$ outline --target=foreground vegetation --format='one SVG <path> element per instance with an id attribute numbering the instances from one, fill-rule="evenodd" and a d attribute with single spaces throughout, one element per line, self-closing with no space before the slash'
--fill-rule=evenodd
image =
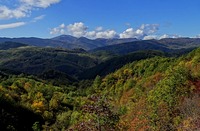
<path id="1" fill-rule="evenodd" d="M 74 81 L 73 83 L 55 83 L 47 79 L 43 79 L 32 75 L 13 75 L 4 71 L 0 71 L 0 130 L 32 130 L 36 131 L 41 130 L 123 130 L 158 130 L 199 130 L 200 120 L 200 61 L 200 47 L 190 53 L 178 58 L 168 58 L 161 55 L 143 60 L 135 61 L 124 66 L 120 69 L 103 77 L 98 76 L 93 80 Z"/>

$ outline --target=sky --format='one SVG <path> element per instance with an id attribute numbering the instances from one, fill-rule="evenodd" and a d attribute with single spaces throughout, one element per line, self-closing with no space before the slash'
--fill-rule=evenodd
<path id="1" fill-rule="evenodd" d="M 175 38 L 180 37 L 196 37 L 200 38 L 200 0 L 0 0 L 0 37 L 8 37 L 12 38 L 17 37 L 29 37 L 50 38 L 62 35 L 72 35 L 76 37 L 86 37 L 91 39 L 102 38 L 126 38 L 149 39 Z"/>

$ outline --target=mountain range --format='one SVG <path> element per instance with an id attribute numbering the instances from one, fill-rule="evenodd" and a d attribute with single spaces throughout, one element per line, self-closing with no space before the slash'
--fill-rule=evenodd
<path id="1" fill-rule="evenodd" d="M 100 51 L 109 52 L 115 54 L 127 54 L 134 51 L 145 50 L 159 50 L 161 51 L 170 53 L 171 52 L 177 52 L 177 50 L 182 51 L 180 50 L 185 50 L 195 48 L 200 46 L 200 39 L 198 38 L 173 38 L 175 39 L 169 38 L 165 38 L 167 39 L 155 40 L 141 40 L 119 44 L 106 46 L 98 48 L 89 51 L 94 52 L 102 52 Z"/>
<path id="2" fill-rule="evenodd" d="M 89 39 L 85 37 L 82 37 L 78 38 L 73 36 L 67 35 L 62 35 L 53 38 L 45 39 L 33 37 L 25 38 L 27 37 L 15 38 L 0 38 L 0 43 L 9 42 L 15 42 L 25 44 L 32 46 L 61 48 L 72 49 L 81 48 L 85 50 L 99 51 L 100 50 L 109 51 L 115 49 L 114 53 L 121 53 L 123 52 L 118 50 L 124 50 L 124 48 L 127 48 L 126 51 L 129 50 L 132 52 L 132 50 L 151 49 L 155 49 L 156 46 L 156 50 L 168 51 L 172 49 L 179 49 L 192 48 L 199 47 L 200 45 L 200 38 L 167 38 L 159 40 L 153 40 L 155 39 L 149 40 L 139 40 L 135 38 L 126 38 L 122 39 L 118 38 L 108 39 L 101 38 L 93 39 Z"/>
<path id="3" fill-rule="evenodd" d="M 118 44 L 128 42 L 136 41 L 138 40 L 134 38 L 122 39 L 90 39 L 83 37 L 81 37 L 79 38 L 68 35 L 62 35 L 60 36 L 48 39 L 45 39 L 33 37 L 25 38 L 27 37 L 17 38 L 0 38 L 0 43 L 7 42 L 16 42 L 25 44 L 33 46 L 46 47 L 54 47 L 65 48 L 70 49 L 81 48 L 85 50 L 89 50 L 104 46 Z"/>

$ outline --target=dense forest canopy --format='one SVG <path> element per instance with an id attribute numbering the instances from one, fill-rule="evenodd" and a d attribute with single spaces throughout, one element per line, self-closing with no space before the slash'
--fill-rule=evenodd
<path id="1" fill-rule="evenodd" d="M 190 52 L 191 48 L 177 52 L 165 52 L 153 50 L 142 50 L 125 54 L 115 54 L 107 52 L 88 52 L 82 49 L 70 50 L 59 48 L 35 47 L 17 43 L 16 44 L 10 43 L 10 48 L 6 48 L 5 43 L 0 50 L 0 130 L 32 130 L 36 131 L 41 130 L 131 130 L 199 130 L 200 120 L 200 93 L 200 47 Z"/>

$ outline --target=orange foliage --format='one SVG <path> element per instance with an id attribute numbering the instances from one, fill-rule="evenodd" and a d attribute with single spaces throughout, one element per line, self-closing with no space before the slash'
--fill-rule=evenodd
<path id="1" fill-rule="evenodd" d="M 124 105 L 124 104 L 128 103 L 128 101 L 132 100 L 129 98 L 133 95 L 134 91 L 133 88 L 129 90 L 125 92 L 124 92 L 120 100 L 120 105 Z"/>
<path id="2" fill-rule="evenodd" d="M 121 117 L 119 124 L 119 126 L 125 130 L 132 131 L 138 130 L 139 131 L 144 131 L 150 129 L 148 117 L 147 117 L 149 112 L 147 108 L 147 103 L 145 99 L 141 98 L 138 102 L 133 104 L 130 108 L 128 112 L 128 113 Z"/>
<path id="3" fill-rule="evenodd" d="M 159 72 L 156 73 L 156 74 L 148 78 L 149 81 L 145 82 L 144 87 L 146 87 L 150 88 L 154 87 L 155 84 L 159 82 L 162 78 L 162 74 Z"/>

